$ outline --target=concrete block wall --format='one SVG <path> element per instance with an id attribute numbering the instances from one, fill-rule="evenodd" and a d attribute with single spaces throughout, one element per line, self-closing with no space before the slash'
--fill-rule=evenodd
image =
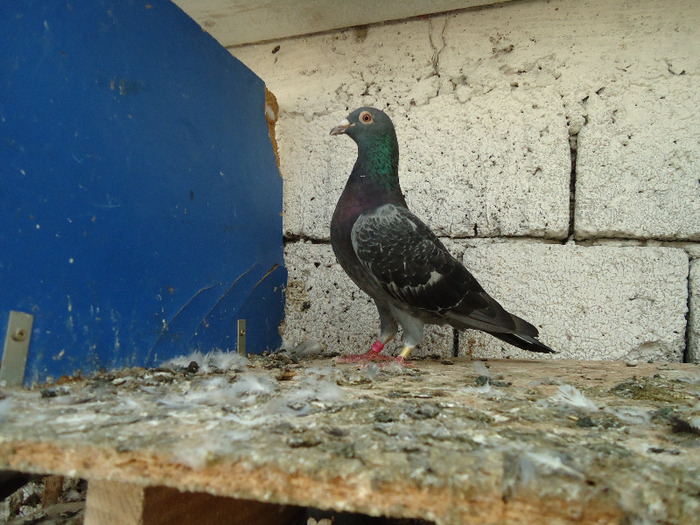
<path id="1" fill-rule="evenodd" d="M 329 137 L 329 130 L 357 106 L 372 105 L 384 109 L 394 120 L 401 149 L 400 176 L 409 206 L 437 231 L 456 256 L 461 257 L 486 289 L 505 306 L 540 327 L 541 338 L 568 359 L 700 360 L 700 262 L 700 50 L 700 5 L 694 0 L 652 1 L 554 0 L 517 2 L 233 48 L 231 52 L 263 78 L 281 106 L 277 132 L 285 190 L 284 224 L 289 275 L 287 318 L 282 330 L 288 344 L 317 340 L 328 353 L 365 351 L 377 335 L 379 322 L 373 305 L 336 264 L 329 243 L 329 219 L 357 155 L 354 143 L 346 137 Z M 450 327 L 432 328 L 419 352 L 449 356 L 454 350 L 477 357 L 533 357 L 486 335 L 463 331 L 456 346 Z"/>

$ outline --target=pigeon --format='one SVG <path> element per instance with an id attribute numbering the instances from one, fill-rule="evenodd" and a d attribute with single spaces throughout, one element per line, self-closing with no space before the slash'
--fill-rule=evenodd
<path id="1" fill-rule="evenodd" d="M 356 142 L 358 149 L 357 159 L 333 214 L 330 227 L 332 248 L 338 262 L 354 283 L 375 301 L 380 320 L 380 336 L 367 353 L 343 358 L 344 362 L 392 359 L 380 354 L 385 344 L 394 338 L 400 325 L 403 331 L 403 348 L 396 360 L 405 364 L 412 351 L 421 342 L 425 324 L 450 325 L 456 328 L 481 330 L 512 345 L 532 352 L 556 353 L 538 339 L 538 330 L 531 324 L 507 311 L 487 293 L 462 263 L 453 257 L 436 235 L 426 224 L 409 210 L 401 189 L 398 175 L 399 151 L 396 133 L 391 119 L 381 110 L 369 106 L 357 109 L 330 131 L 331 135 L 347 135 Z"/>

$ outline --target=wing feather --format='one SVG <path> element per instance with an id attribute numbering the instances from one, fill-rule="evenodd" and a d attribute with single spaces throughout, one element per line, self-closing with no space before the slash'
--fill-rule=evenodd
<path id="1" fill-rule="evenodd" d="M 476 280 L 462 264 L 453 257 L 435 234 L 417 217 L 404 207 L 388 204 L 361 215 L 352 228 L 351 237 L 353 248 L 359 260 L 378 285 L 393 299 L 408 306 L 444 318 L 449 311 L 456 310 L 462 315 L 468 316 L 473 312 L 487 312 L 492 306 L 490 298 Z"/>
<path id="2" fill-rule="evenodd" d="M 550 348 L 536 340 L 539 331 L 533 325 L 508 312 L 486 292 L 466 268 L 454 258 L 431 229 L 405 207 L 387 204 L 359 216 L 350 233 L 354 252 L 366 271 L 366 275 L 374 284 L 373 289 L 380 290 L 401 309 L 408 310 L 425 322 L 448 323 L 459 329 L 469 328 L 482 330 L 522 348 L 539 352 L 553 352 Z"/>

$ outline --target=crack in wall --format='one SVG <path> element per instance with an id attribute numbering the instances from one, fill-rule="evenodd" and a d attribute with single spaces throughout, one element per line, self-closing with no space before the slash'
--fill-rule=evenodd
<path id="1" fill-rule="evenodd" d="M 444 242 L 449 241 L 460 241 L 481 240 L 485 241 L 489 240 L 494 241 L 521 241 L 544 244 L 560 244 L 558 239 L 528 235 L 518 236 L 514 235 L 484 236 L 460 236 L 438 235 L 439 239 Z M 315 237 L 303 234 L 289 233 L 283 234 L 283 242 L 285 245 L 292 244 L 299 242 L 311 244 L 320 244 L 331 245 L 329 237 Z"/>
<path id="2" fill-rule="evenodd" d="M 569 219 L 567 237 L 564 242 L 575 238 L 575 220 L 576 198 L 576 186 L 577 164 L 577 148 L 578 134 L 574 134 L 569 136 L 569 141 L 571 161 L 570 177 L 569 200 Z"/>
<path id="3" fill-rule="evenodd" d="M 300 242 L 312 244 L 323 244 L 330 245 L 330 241 L 331 240 L 308 236 L 303 234 L 299 234 L 285 233 L 283 236 L 283 241 L 284 245 Z"/>
<path id="4" fill-rule="evenodd" d="M 440 77 L 439 65 L 440 55 L 445 48 L 446 47 L 445 36 L 447 21 L 447 17 L 440 17 L 442 27 L 438 28 L 435 27 L 436 18 L 430 17 L 428 21 L 429 23 L 429 40 L 433 53 L 432 59 L 433 73 L 434 76 Z M 435 43 L 439 38 L 439 46 Z"/>
<path id="5" fill-rule="evenodd" d="M 692 296 L 693 292 L 691 284 L 691 273 L 693 262 L 692 258 L 689 257 L 688 264 L 688 274 L 686 278 L 687 288 L 687 307 L 685 315 L 685 323 L 684 346 L 682 358 L 682 363 L 692 363 L 691 346 L 691 333 L 692 329 L 691 322 L 691 315 L 693 304 Z"/>
<path id="6" fill-rule="evenodd" d="M 588 122 L 586 108 L 588 96 L 579 101 L 582 114 L 578 115 L 567 114 L 566 118 L 569 135 L 570 161 L 571 166 L 570 171 L 569 206 L 569 218 L 568 233 L 564 243 L 575 239 L 576 188 L 578 164 L 578 139 L 581 132 Z M 578 117 L 583 117 L 582 123 Z"/>

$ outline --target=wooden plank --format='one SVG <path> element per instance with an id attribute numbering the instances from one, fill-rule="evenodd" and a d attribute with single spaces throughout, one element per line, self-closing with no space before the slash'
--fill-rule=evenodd
<path id="1" fill-rule="evenodd" d="M 143 486 L 129 483 L 94 480 L 90 480 L 88 486 L 88 495 L 86 503 L 85 525 L 136 525 L 141 524 L 145 500 L 145 490 Z"/>
<path id="2" fill-rule="evenodd" d="M 45 508 L 57 504 L 63 492 L 64 476 L 59 475 L 55 476 L 47 476 L 44 480 L 44 489 L 42 497 L 42 507 Z"/>
<path id="3" fill-rule="evenodd" d="M 224 46 L 232 46 L 363 25 L 480 6 L 502 3 L 511 0 L 435 0 L 428 2 L 421 0 L 398 0 L 379 2 L 368 0 L 340 1 L 336 0 L 279 0 L 262 2 L 254 0 L 174 0 L 177 5 L 189 15 Z"/>
<path id="4" fill-rule="evenodd" d="M 321 360 L 297 364 L 279 354 L 268 357 L 251 356 L 249 361 L 207 375 L 175 370 L 126 370 L 62 384 L 55 397 L 41 397 L 35 392 L 3 390 L 4 419 L 0 429 L 0 468 L 86 477 L 93 488 L 108 479 L 126 484 L 123 492 L 113 488 L 88 497 L 92 509 L 114 509 L 102 522 L 116 523 L 114 515 L 131 516 L 129 525 L 148 515 L 149 487 L 168 487 L 181 493 L 153 489 L 154 517 L 179 500 L 196 509 L 197 501 L 185 503 L 188 493 L 204 493 L 233 498 L 405 518 L 424 518 L 448 525 L 486 523 L 602 523 L 642 520 L 679 524 L 691 523 L 700 487 L 700 450 L 697 446 L 700 367 L 690 364 L 496 360 L 474 363 L 462 358 L 444 362 L 418 360 L 413 368 L 364 368 Z"/>
<path id="5" fill-rule="evenodd" d="M 272 523 L 288 523 L 302 515 L 304 510 L 299 507 L 279 505 L 255 501 L 230 498 L 203 493 L 184 493 L 172 488 L 164 487 L 147 487 L 125 482 L 93 480 L 89 482 L 85 521 L 85 525 L 190 525 L 195 523 L 199 525 L 266 525 Z"/>

